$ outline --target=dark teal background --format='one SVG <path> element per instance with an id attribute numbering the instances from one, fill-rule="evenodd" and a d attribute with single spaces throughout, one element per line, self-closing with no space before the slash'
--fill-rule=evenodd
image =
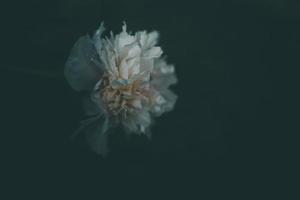
<path id="1" fill-rule="evenodd" d="M 29 198 L 36 199 L 128 199 L 128 195 L 138 195 L 140 199 L 190 199 L 192 195 L 204 199 L 224 199 L 229 194 L 240 199 L 246 199 L 258 195 L 263 199 L 268 199 L 269 191 L 274 191 L 273 185 L 282 177 L 276 167 L 283 145 L 274 141 L 293 129 L 288 125 L 294 121 L 280 118 L 291 116 L 286 113 L 292 108 L 293 98 L 286 102 L 287 94 L 296 92 L 289 86 L 294 86 L 298 75 L 290 70 L 299 67 L 299 1 L 223 1 L 219 0 L 207 1 L 85 0 L 57 0 L 47 1 L 29 0 L 12 2 L 5 4 L 3 14 L 1 51 L 1 100 L 4 107 L 0 110 L 5 118 L 2 122 L 1 140 L 4 154 L 2 161 L 6 191 L 11 199 Z M 151 142 L 142 137 L 123 138 L 121 131 L 111 137 L 111 152 L 105 159 L 89 150 L 82 139 L 72 143 L 68 138 L 78 126 L 83 116 L 79 94 L 71 90 L 63 76 L 64 64 L 75 41 L 81 36 L 93 32 L 103 20 L 107 29 L 119 32 L 124 19 L 127 23 L 129 30 L 157 30 L 161 33 L 160 42 L 169 62 L 175 64 L 179 81 L 173 89 L 179 96 L 175 110 L 157 119 L 153 129 L 153 137 Z M 178 192 L 184 196 L 177 196 Z"/>

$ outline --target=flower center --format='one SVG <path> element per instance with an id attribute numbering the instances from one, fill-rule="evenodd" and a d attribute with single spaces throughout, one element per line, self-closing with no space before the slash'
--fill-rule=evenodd
<path id="1" fill-rule="evenodd" d="M 135 96 L 136 89 L 135 84 L 118 84 L 113 82 L 115 81 L 111 81 L 108 76 L 104 76 L 102 80 L 100 94 L 103 102 L 108 112 L 115 116 L 121 114 L 126 116 L 127 112 L 131 110 L 132 108 L 132 102 L 134 101 L 136 94 Z"/>

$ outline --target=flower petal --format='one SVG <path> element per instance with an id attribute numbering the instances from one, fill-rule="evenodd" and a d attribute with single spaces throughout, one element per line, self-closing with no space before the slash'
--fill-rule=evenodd
<path id="1" fill-rule="evenodd" d="M 137 35 L 139 39 L 139 41 L 141 45 L 144 50 L 148 49 L 156 45 L 158 40 L 159 34 L 157 31 L 153 31 L 147 34 L 146 31 L 140 31 L 142 32 L 138 32 Z"/>
<path id="2" fill-rule="evenodd" d="M 118 35 L 117 36 L 118 47 L 121 48 L 134 42 L 135 41 L 135 37 L 131 35 L 129 35 L 126 31 L 126 24 L 124 24 L 122 28 L 124 30 Z"/>
<path id="3" fill-rule="evenodd" d="M 162 108 L 163 106 L 163 112 L 167 112 L 172 110 L 173 109 L 178 97 L 177 96 L 175 93 L 168 89 L 164 90 L 159 92 L 166 101 L 163 105 Z"/>
<path id="4" fill-rule="evenodd" d="M 86 95 L 88 96 L 84 96 L 82 100 L 83 104 L 83 110 L 84 108 L 85 115 L 90 116 L 94 116 L 100 114 L 102 112 L 99 106 L 96 102 L 92 101 L 92 99 L 90 95 Z"/>
<path id="5" fill-rule="evenodd" d="M 124 79 L 128 79 L 128 66 L 125 59 L 123 60 L 122 60 L 120 64 L 119 69 L 120 78 Z"/>
<path id="6" fill-rule="evenodd" d="M 144 57 L 149 58 L 149 59 L 152 58 L 157 58 L 161 56 L 163 52 L 162 51 L 160 47 L 152 47 L 152 48 L 144 52 Z"/>
<path id="7" fill-rule="evenodd" d="M 107 118 L 102 115 L 98 115 L 94 117 L 92 117 L 81 122 L 81 125 L 77 131 L 73 134 L 72 138 L 73 138 L 82 134 L 85 135 L 86 139 L 92 150 L 96 151 L 95 152 L 104 156 L 108 153 L 107 137 L 108 133 L 107 133 L 109 126 L 109 122 L 108 118 Z"/>
<path id="8" fill-rule="evenodd" d="M 97 153 L 102 155 L 105 156 L 108 152 L 109 151 L 108 146 L 108 135 L 107 131 L 109 127 L 109 122 L 108 118 L 101 117 L 95 121 L 87 127 L 86 132 L 86 137 L 87 141 L 92 149 L 93 150 Z"/>
<path id="9" fill-rule="evenodd" d="M 102 22 L 100 26 L 95 33 L 93 37 L 93 41 L 94 43 L 98 54 L 100 55 L 102 48 L 102 43 L 101 38 L 102 34 L 105 30 L 104 23 Z"/>
<path id="10" fill-rule="evenodd" d="M 159 33 L 157 31 L 153 31 L 149 33 L 147 39 L 147 44 L 146 42 L 145 47 L 150 48 L 156 45 L 158 41 Z"/>
<path id="11" fill-rule="evenodd" d="M 79 40 L 75 44 L 67 61 L 65 65 L 64 73 L 67 80 L 73 89 L 78 91 L 85 90 L 91 90 L 96 82 L 102 75 L 103 71 L 103 67 L 100 61 L 95 48 L 89 36 L 84 36 L 79 38 Z"/>
<path id="12" fill-rule="evenodd" d="M 154 68 L 151 74 L 152 79 L 151 84 L 154 88 L 158 90 L 167 89 L 169 86 L 174 84 L 177 83 L 177 78 L 175 74 L 175 69 L 173 65 L 168 65 L 165 60 L 161 59 L 157 59 L 154 63 Z"/>

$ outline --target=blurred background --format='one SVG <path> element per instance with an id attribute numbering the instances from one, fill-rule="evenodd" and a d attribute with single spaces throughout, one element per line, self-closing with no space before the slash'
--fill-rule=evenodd
<path id="1" fill-rule="evenodd" d="M 1 13 L 3 19 L 1 34 L 1 99 L 3 107 L 1 111 L 4 117 L 1 127 L 1 141 L 4 154 L 2 159 L 5 184 L 11 199 L 18 199 L 29 196 L 37 199 L 118 199 L 125 198 L 129 195 L 138 195 L 140 199 L 170 199 L 182 192 L 182 199 L 190 199 L 190 194 L 205 198 L 220 199 L 229 194 L 245 200 L 258 191 L 262 193 L 261 198 L 267 199 L 276 182 L 285 176 L 278 172 L 279 158 L 289 159 L 289 155 L 284 155 L 281 150 L 285 147 L 282 135 L 295 131 L 291 125 L 296 119 L 286 119 L 295 108 L 293 102 L 296 98 L 286 96 L 296 94 L 292 86 L 296 86 L 297 74 L 291 71 L 298 68 L 300 7 L 299 1 L 285 0 L 224 1 L 218 0 L 202 1 L 108 0 L 29 0 L 6 2 Z M 75 131 L 83 117 L 80 96 L 70 88 L 63 76 L 64 64 L 75 41 L 81 36 L 96 30 L 103 20 L 107 29 L 116 33 L 120 32 L 123 21 L 127 22 L 128 30 L 158 30 L 160 34 L 160 42 L 169 63 L 175 63 L 179 83 L 172 88 L 179 96 L 175 109 L 159 118 L 152 129 L 153 137 L 150 142 L 144 137 L 123 138 L 121 131 L 111 137 L 111 152 L 105 159 L 94 153 L 81 141 L 72 144 L 68 137 Z"/>

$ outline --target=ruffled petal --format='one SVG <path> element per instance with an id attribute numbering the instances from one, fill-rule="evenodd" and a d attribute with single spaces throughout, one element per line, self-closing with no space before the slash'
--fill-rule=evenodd
<path id="1" fill-rule="evenodd" d="M 163 52 L 162 51 L 160 47 L 154 47 L 150 48 L 151 49 L 145 51 L 143 55 L 145 57 L 149 59 L 153 58 L 157 58 L 161 56 Z"/>
<path id="2" fill-rule="evenodd" d="M 157 31 L 153 31 L 147 34 L 146 31 L 142 31 L 137 33 L 137 37 L 139 38 L 139 41 L 144 50 L 146 50 L 153 47 L 157 44 L 158 40 L 159 34 Z"/>
<path id="3" fill-rule="evenodd" d="M 98 55 L 100 55 L 102 48 L 102 41 L 101 37 L 104 31 L 105 31 L 104 24 L 103 22 L 102 22 L 99 28 L 98 28 L 93 36 L 93 41 L 95 45 L 95 47 L 97 51 Z"/>
<path id="4" fill-rule="evenodd" d="M 175 93 L 168 89 L 164 89 L 166 90 L 160 91 L 161 96 L 165 99 L 165 101 L 163 105 L 162 103 L 162 108 L 163 112 L 167 112 L 173 110 L 173 109 L 178 97 Z"/>
<path id="5" fill-rule="evenodd" d="M 177 100 L 177 95 L 175 95 L 172 91 L 168 89 L 165 89 L 160 91 L 154 90 L 153 92 L 151 100 L 152 100 L 151 113 L 155 115 L 155 116 L 159 116 L 164 113 L 167 112 L 171 111 L 174 107 L 175 104 Z"/>
<path id="6" fill-rule="evenodd" d="M 89 36 L 84 36 L 79 38 L 79 39 L 75 44 L 67 61 L 65 65 L 64 73 L 66 78 L 70 85 L 73 89 L 78 91 L 85 90 L 91 90 L 96 82 L 101 78 L 103 71 L 103 66 L 100 61 L 93 43 Z"/>
<path id="7" fill-rule="evenodd" d="M 161 59 L 157 59 L 154 63 L 154 68 L 151 74 L 152 81 L 151 82 L 152 87 L 153 87 L 158 90 L 161 90 L 166 89 L 171 85 L 176 84 L 178 80 L 175 74 L 175 69 L 173 65 L 171 65 L 167 64 L 165 60 Z"/>

